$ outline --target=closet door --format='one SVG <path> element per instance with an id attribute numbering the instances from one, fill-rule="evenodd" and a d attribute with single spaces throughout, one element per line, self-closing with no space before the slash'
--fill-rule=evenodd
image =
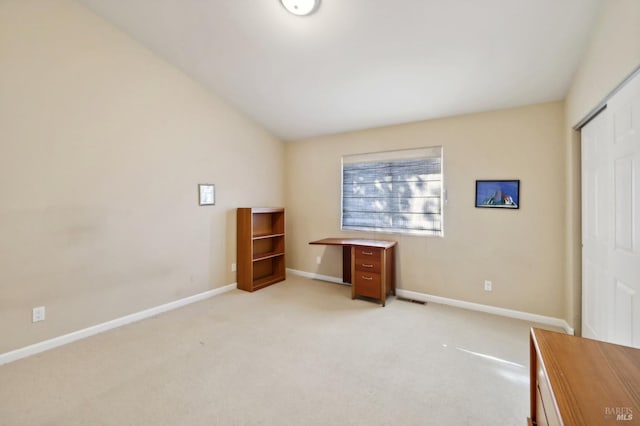
<path id="1" fill-rule="evenodd" d="M 632 346 L 640 347 L 640 78 L 636 77 L 610 100 L 607 106 L 609 110 L 612 131 L 611 158 L 611 165 L 613 172 L 613 191 L 614 201 L 612 207 L 612 242 L 609 255 L 611 272 L 613 280 L 613 301 L 610 326 L 610 340 L 616 343 Z"/>
<path id="2" fill-rule="evenodd" d="M 582 320 L 583 336 L 630 346 L 640 347 L 640 90 L 640 77 L 635 77 L 607 102 L 607 108 L 582 129 L 582 151 L 583 287 Z"/>

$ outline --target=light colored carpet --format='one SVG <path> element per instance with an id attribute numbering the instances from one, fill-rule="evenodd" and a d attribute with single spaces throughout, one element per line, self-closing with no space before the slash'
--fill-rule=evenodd
<path id="1" fill-rule="evenodd" d="M 0 367 L 0 425 L 425 425 L 524 425 L 528 414 L 528 334 L 531 323 L 434 304 L 422 305 L 391 299 L 384 308 L 369 301 L 351 300 L 349 287 L 289 275 L 286 281 L 253 293 L 235 291 Z"/>

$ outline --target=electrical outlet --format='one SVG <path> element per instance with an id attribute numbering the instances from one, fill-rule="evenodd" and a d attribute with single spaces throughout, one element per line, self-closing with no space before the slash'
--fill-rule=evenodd
<path id="1" fill-rule="evenodd" d="M 318 265 L 321 264 L 322 258 L 321 256 L 317 256 L 316 258 L 316 262 Z"/>
<path id="2" fill-rule="evenodd" d="M 32 313 L 32 322 L 44 321 L 45 319 L 45 308 L 46 307 L 43 306 L 39 307 L 33 308 Z"/>
<path id="3" fill-rule="evenodd" d="M 232 272 L 236 272 L 237 270 L 237 266 L 235 262 L 231 264 L 231 270 Z"/>
<path id="4" fill-rule="evenodd" d="M 492 291 L 492 282 L 488 280 L 485 280 L 484 283 L 484 290 L 487 291 Z"/>

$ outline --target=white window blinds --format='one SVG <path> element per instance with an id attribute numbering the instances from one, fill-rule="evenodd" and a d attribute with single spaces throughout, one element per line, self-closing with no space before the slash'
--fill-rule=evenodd
<path id="1" fill-rule="evenodd" d="M 342 160 L 342 229 L 356 230 L 437 235 L 442 235 L 442 147 L 432 147 L 406 150 L 344 156 Z"/>

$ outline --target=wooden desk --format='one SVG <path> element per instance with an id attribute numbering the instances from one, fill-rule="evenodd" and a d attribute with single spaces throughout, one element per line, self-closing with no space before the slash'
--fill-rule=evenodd
<path id="1" fill-rule="evenodd" d="M 395 256 L 394 249 L 397 243 L 396 241 L 380 240 L 371 240 L 351 238 L 325 238 L 320 240 L 309 242 L 313 245 L 326 245 L 343 246 L 343 282 L 352 284 L 352 300 L 357 296 L 364 296 L 379 300 L 381 304 L 385 306 L 387 294 L 395 294 Z"/>
<path id="2" fill-rule="evenodd" d="M 640 349 L 607 343 L 534 328 L 530 332 L 530 398 L 531 410 L 530 425 L 623 425 L 640 424 Z"/>

